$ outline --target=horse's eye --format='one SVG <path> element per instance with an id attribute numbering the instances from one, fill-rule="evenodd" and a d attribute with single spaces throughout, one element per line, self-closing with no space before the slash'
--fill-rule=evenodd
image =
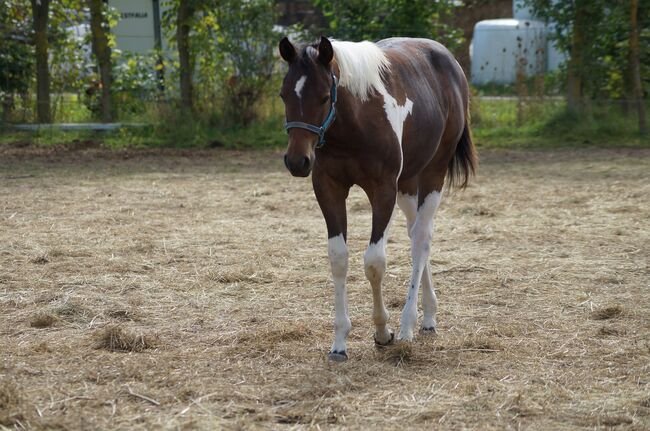
<path id="1" fill-rule="evenodd" d="M 328 96 L 326 96 L 322 99 L 321 104 L 324 104 L 328 102 L 330 98 L 329 94 Z"/>
<path id="2" fill-rule="evenodd" d="M 281 93 L 279 93 L 278 96 L 282 99 L 284 99 L 284 95 Z"/>

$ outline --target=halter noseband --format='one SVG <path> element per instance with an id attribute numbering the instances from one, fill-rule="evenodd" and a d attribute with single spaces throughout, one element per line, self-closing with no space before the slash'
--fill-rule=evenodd
<path id="1" fill-rule="evenodd" d="M 297 121 L 285 122 L 285 129 L 287 132 L 292 128 L 302 128 L 317 134 L 319 138 L 316 148 L 321 148 L 325 143 L 325 139 L 324 135 L 335 119 L 336 115 L 336 109 L 335 105 L 337 100 L 337 77 L 332 73 L 332 80 L 333 80 L 330 92 L 331 103 L 329 112 L 324 122 L 320 127 L 306 123 Z"/>

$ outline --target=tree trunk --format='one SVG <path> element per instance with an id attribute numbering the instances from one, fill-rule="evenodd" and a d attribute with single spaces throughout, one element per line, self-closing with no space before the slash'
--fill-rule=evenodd
<path id="1" fill-rule="evenodd" d="M 101 94 L 101 118 L 103 122 L 109 122 L 113 121 L 113 104 L 111 91 L 112 81 L 112 71 L 111 52 L 105 28 L 106 25 L 102 11 L 103 4 L 102 0 L 88 0 L 91 22 L 92 46 L 92 50 L 97 60 L 100 74 Z"/>
<path id="2" fill-rule="evenodd" d="M 583 61 L 583 53 L 585 44 L 584 33 L 584 26 L 585 10 L 584 1 L 575 0 L 575 12 L 570 57 L 568 62 L 567 73 L 567 106 L 570 112 L 581 115 L 583 106 L 582 94 L 584 66 Z"/>
<path id="3" fill-rule="evenodd" d="M 14 98 L 12 93 L 8 92 L 9 93 L 5 93 L 2 99 L 2 126 L 7 126 L 11 120 L 11 115 L 13 110 L 14 102 Z"/>
<path id="4" fill-rule="evenodd" d="M 180 79 L 181 103 L 184 108 L 191 111 L 193 108 L 193 96 L 192 79 L 193 65 L 191 59 L 189 40 L 190 22 L 195 10 L 190 0 L 180 0 L 177 17 L 177 30 L 176 35 L 179 58 L 180 66 Z"/>
<path id="5" fill-rule="evenodd" d="M 47 32 L 49 12 L 49 0 L 31 0 L 33 19 L 34 37 L 36 64 L 37 107 L 37 121 L 40 123 L 51 123 L 50 100 L 50 82 L 48 62 L 48 43 Z"/>
<path id="6" fill-rule="evenodd" d="M 629 59 L 630 63 L 629 68 L 631 71 L 633 94 L 638 116 L 639 131 L 642 135 L 647 133 L 645 105 L 643 97 L 643 91 L 640 73 L 639 33 L 638 22 L 638 0 L 631 0 L 630 28 L 631 34 L 629 42 Z"/>

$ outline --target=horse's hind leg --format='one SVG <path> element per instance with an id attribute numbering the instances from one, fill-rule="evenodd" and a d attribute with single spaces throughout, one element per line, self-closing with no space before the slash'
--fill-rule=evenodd
<path id="1" fill-rule="evenodd" d="M 435 328 L 435 317 L 436 301 L 431 282 L 428 261 L 433 230 L 433 220 L 441 198 L 441 192 L 446 170 L 442 171 L 442 178 L 438 174 L 432 178 L 426 178 L 426 169 L 424 173 L 425 179 L 421 177 L 418 186 L 418 199 L 414 222 L 410 229 L 412 261 L 413 267 L 407 298 L 401 317 L 399 338 L 408 341 L 413 340 L 413 334 L 417 319 L 417 305 L 420 282 L 424 281 L 423 303 L 425 315 L 423 325 L 424 329 Z"/>
<path id="2" fill-rule="evenodd" d="M 437 308 L 437 300 L 433 286 L 430 265 L 428 257 L 421 278 L 423 293 L 422 304 L 423 302 L 423 314 L 422 331 L 435 331 L 436 325 L 436 321 L 435 316 Z M 412 236 L 412 229 L 415 223 L 417 215 L 417 187 L 410 188 L 408 187 L 400 187 L 400 191 L 397 198 L 398 205 L 406 217 L 407 223 L 407 231 L 410 239 Z"/>
<path id="3" fill-rule="evenodd" d="M 377 345 L 388 345 L 394 340 L 394 334 L 387 326 L 389 315 L 383 302 L 382 283 L 386 269 L 386 247 L 389 227 L 395 205 L 396 189 L 394 182 L 381 187 L 377 187 L 366 191 L 372 204 L 372 231 L 369 245 L 364 255 L 364 267 L 366 276 L 371 284 L 373 297 L 373 311 L 372 315 L 376 330 L 374 337 Z"/>

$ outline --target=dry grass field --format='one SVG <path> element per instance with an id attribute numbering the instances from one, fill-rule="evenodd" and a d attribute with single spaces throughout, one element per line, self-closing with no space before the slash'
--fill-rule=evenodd
<path id="1" fill-rule="evenodd" d="M 566 150 L 531 152 L 483 152 L 480 174 L 468 190 L 447 195 L 438 214 L 431 258 L 439 301 L 438 336 L 419 336 L 413 344 L 377 350 L 372 343 L 371 292 L 363 274 L 362 256 L 370 230 L 370 215 L 364 194 L 355 188 L 349 200 L 350 308 L 352 324 L 347 363 L 329 363 L 325 357 L 332 340 L 333 293 L 327 257 L 325 228 L 308 180 L 293 179 L 283 170 L 280 152 L 160 151 L 50 150 L 0 147 L 0 429 L 583 429 L 650 429 L 650 150 Z M 397 326 L 410 271 L 405 218 L 396 216 L 388 246 L 389 264 L 385 293 L 393 327 Z"/>

